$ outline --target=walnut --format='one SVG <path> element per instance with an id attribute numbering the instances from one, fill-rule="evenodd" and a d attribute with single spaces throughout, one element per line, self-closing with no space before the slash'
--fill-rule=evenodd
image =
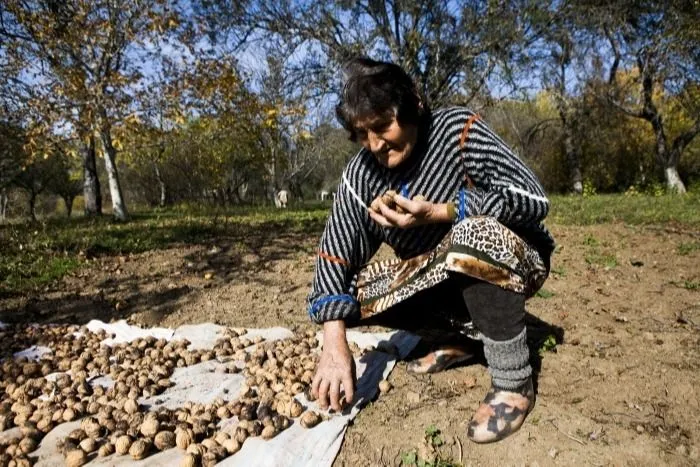
<path id="1" fill-rule="evenodd" d="M 277 431 L 274 426 L 270 425 L 271 426 L 266 426 L 262 431 L 260 436 L 264 439 L 270 439 L 277 435 Z"/>
<path id="2" fill-rule="evenodd" d="M 302 427 L 307 428 L 311 428 L 317 425 L 321 421 L 321 417 L 317 413 L 313 411 L 305 411 L 301 416 L 300 423 Z"/>
<path id="3" fill-rule="evenodd" d="M 116 439 L 115 446 L 116 453 L 120 455 L 124 455 L 128 453 L 132 444 L 132 440 L 130 436 L 126 435 L 123 435 Z"/>
<path id="4" fill-rule="evenodd" d="M 115 447 L 111 442 L 107 442 L 98 449 L 98 456 L 101 457 L 105 457 L 110 455 L 114 453 L 115 451 Z"/>
<path id="5" fill-rule="evenodd" d="M 134 460 L 139 460 L 143 459 L 148 456 L 151 445 L 148 441 L 143 439 L 139 439 L 133 443 L 129 449 L 129 453 Z"/>
<path id="6" fill-rule="evenodd" d="M 390 391 L 392 387 L 391 383 L 390 383 L 386 380 L 381 380 L 379 384 L 379 390 L 381 394 L 384 394 Z"/>
<path id="7" fill-rule="evenodd" d="M 176 435 L 176 443 L 177 447 L 181 449 L 186 450 L 191 443 L 192 445 L 193 439 L 193 435 L 190 430 L 179 430 Z"/>
<path id="8" fill-rule="evenodd" d="M 302 414 L 304 409 L 302 405 L 298 400 L 294 399 L 289 403 L 289 412 L 290 416 L 294 418 L 298 417 Z"/>
<path id="9" fill-rule="evenodd" d="M 191 453 L 187 453 L 182 459 L 180 463 L 180 467 L 195 467 L 198 465 L 198 461 L 199 457 Z"/>
<path id="10" fill-rule="evenodd" d="M 74 449 L 67 452 L 65 456 L 66 466 L 69 467 L 79 467 L 83 465 L 88 462 L 87 454 L 81 449 Z"/>
<path id="11" fill-rule="evenodd" d="M 157 433 L 154 439 L 154 444 L 157 449 L 162 451 L 176 446 L 176 435 L 171 431 L 161 431 Z"/>
<path id="12" fill-rule="evenodd" d="M 231 438 L 226 440 L 225 440 L 223 444 L 222 445 L 226 451 L 229 455 L 233 455 L 241 449 L 241 444 L 238 440 Z"/>

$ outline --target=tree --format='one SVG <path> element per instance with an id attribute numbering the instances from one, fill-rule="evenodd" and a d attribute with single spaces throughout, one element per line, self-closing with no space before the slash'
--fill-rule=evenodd
<path id="1" fill-rule="evenodd" d="M 75 199 L 83 190 L 83 184 L 76 166 L 75 161 L 64 144 L 56 147 L 56 151 L 51 157 L 51 176 L 46 185 L 48 191 L 59 196 L 64 201 L 67 217 L 71 217 L 73 203 Z"/>
<path id="2" fill-rule="evenodd" d="M 700 57 L 697 53 L 697 45 L 700 39 L 693 2 L 676 0 L 665 2 L 631 1 L 617 2 L 605 9 L 606 15 L 601 27 L 609 42 L 614 60 L 610 68 L 609 81 L 612 86 L 608 96 L 609 101 L 620 111 L 629 116 L 647 121 L 652 127 L 655 137 L 655 150 L 657 163 L 662 167 L 669 191 L 681 194 L 687 190 L 678 172 L 678 167 L 682 153 L 688 145 L 700 132 L 700 103 L 698 99 L 698 91 L 700 71 Z M 690 125 L 670 140 L 667 125 L 668 115 L 664 115 L 664 99 L 671 96 L 682 102 L 691 120 Z M 637 70 L 635 79 L 629 81 L 629 85 L 637 88 L 636 99 L 621 102 L 620 96 L 625 95 L 624 83 L 619 81 L 619 67 L 633 67 Z"/>
<path id="3" fill-rule="evenodd" d="M 317 196 L 320 190 L 334 191 L 339 183 L 342 172 L 349 159 L 359 151 L 359 145 L 350 141 L 345 130 L 334 127 L 328 115 L 322 123 L 318 125 L 307 135 L 298 142 L 297 157 L 307 163 L 298 166 L 299 170 L 291 176 L 291 183 L 299 193 L 306 191 L 305 196 Z"/>
<path id="4" fill-rule="evenodd" d="M 9 122 L 4 122 L 0 121 L 0 189 L 4 189 L 10 185 L 21 169 L 26 159 L 26 155 L 23 148 L 25 141 L 25 134 L 21 127 Z"/>
<path id="5" fill-rule="evenodd" d="M 575 64 L 580 69 L 585 69 L 585 42 L 580 34 L 580 28 L 585 11 L 578 10 L 574 5 L 564 2 L 556 19 L 544 34 L 543 45 L 544 50 L 537 61 L 541 66 L 541 74 L 543 85 L 551 94 L 554 99 L 562 130 L 561 137 L 561 143 L 570 178 L 570 186 L 574 193 L 583 194 L 583 180 L 581 166 L 581 141 L 577 139 L 581 116 L 581 99 L 575 95 L 578 87 L 576 77 L 571 75 L 575 73 Z"/>
<path id="6" fill-rule="evenodd" d="M 102 214 L 102 201 L 101 188 L 97 171 L 96 156 L 96 144 L 94 135 L 87 132 L 82 132 L 85 136 L 85 140 L 78 141 L 80 158 L 82 162 L 83 176 L 84 212 L 86 216 L 95 216 Z"/>
<path id="7" fill-rule="evenodd" d="M 94 172 L 95 136 L 99 139 L 104 152 L 114 216 L 121 221 L 128 218 L 116 163 L 118 150 L 112 136 L 115 125 L 129 113 L 132 99 L 146 83 L 142 74 L 142 63 L 150 54 L 158 53 L 158 47 L 148 47 L 157 44 L 170 31 L 178 28 L 181 16 L 176 4 L 159 0 L 96 1 L 72 0 L 61 2 L 50 0 L 6 0 L 0 7 L 0 37 L 4 38 L 1 56 L 6 56 L 15 71 L 14 79 L 33 89 L 26 106 L 34 109 L 34 126 L 54 135 L 57 126 L 69 131 L 83 146 L 80 151 L 84 162 L 87 206 L 89 210 L 99 209 L 100 203 L 95 197 L 99 190 Z"/>
<path id="8" fill-rule="evenodd" d="M 36 203 L 38 196 L 46 190 L 53 176 L 53 163 L 52 158 L 48 158 L 38 157 L 26 164 L 13 180 L 13 185 L 21 189 L 27 193 L 28 197 L 28 211 L 32 221 L 36 221 Z"/>
<path id="9" fill-rule="evenodd" d="M 339 66 L 352 56 L 359 54 L 371 54 L 376 57 L 390 59 L 404 67 L 416 78 L 419 89 L 434 107 L 456 102 L 468 103 L 481 91 L 496 72 L 508 77 L 522 58 L 522 52 L 542 32 L 532 27 L 532 19 L 548 13 L 537 4 L 522 0 L 503 2 L 428 0 L 399 1 L 389 0 L 363 0 L 352 2 L 341 0 L 307 0 L 291 2 L 284 0 L 251 0 L 247 2 L 212 2 L 201 0 L 194 3 L 197 11 L 208 20 L 211 33 L 223 42 L 234 40 L 243 41 L 264 37 L 266 50 L 282 50 L 288 58 L 284 64 L 290 76 L 289 84 L 293 89 L 310 88 L 322 96 L 336 83 Z"/>
<path id="10" fill-rule="evenodd" d="M 21 173 L 22 168 L 26 161 L 26 154 L 23 148 L 25 135 L 23 130 L 18 126 L 9 122 L 0 121 L 0 220 L 5 220 L 9 199 L 8 189 L 12 184 L 17 176 Z"/>

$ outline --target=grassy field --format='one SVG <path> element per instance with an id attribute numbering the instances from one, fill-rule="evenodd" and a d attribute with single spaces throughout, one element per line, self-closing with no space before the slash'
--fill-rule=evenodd
<path id="1" fill-rule="evenodd" d="M 92 258 L 102 255 L 120 255 L 167 248 L 172 245 L 205 243 L 218 236 L 245 237 L 270 229 L 320 235 L 330 206 L 316 204 L 301 208 L 285 210 L 270 208 L 178 208 L 134 213 L 129 223 L 115 223 L 108 216 L 96 219 L 77 217 L 71 219 L 50 218 L 38 223 L 10 223 L 0 226 L 0 295 L 21 293 L 28 290 L 39 288 L 78 268 Z M 614 223 L 663 225 L 700 232 L 700 194 L 690 194 L 683 197 L 671 196 L 646 196 L 600 195 L 588 197 L 570 196 L 552 196 L 552 210 L 547 220 L 548 224 L 571 225 L 586 225 L 604 223 Z M 700 243 L 689 243 L 682 246 L 683 251 L 690 252 L 700 249 Z"/>
<path id="2" fill-rule="evenodd" d="M 552 196 L 552 209 L 547 220 L 548 223 L 566 225 L 586 225 L 615 222 L 620 222 L 633 225 L 660 224 L 668 224 L 693 229 L 700 229 L 700 193 L 691 193 L 681 197 L 672 195 L 656 196 L 636 195 L 632 196 L 615 194 L 585 197 L 577 196 Z"/>
<path id="3" fill-rule="evenodd" d="M 95 218 L 75 217 L 71 219 L 51 218 L 39 223 L 12 223 L 0 226 L 0 294 L 18 293 L 50 283 L 95 257 L 102 255 L 123 255 L 167 248 L 175 244 L 192 244 L 205 243 L 218 236 L 244 237 L 272 229 L 287 232 L 306 232 L 316 234 L 322 230 L 327 214 L 327 208 L 315 206 L 309 208 L 282 211 L 272 208 L 240 208 L 223 211 L 215 209 L 175 209 L 133 213 L 131 221 L 124 223 L 113 222 L 109 217 Z"/>

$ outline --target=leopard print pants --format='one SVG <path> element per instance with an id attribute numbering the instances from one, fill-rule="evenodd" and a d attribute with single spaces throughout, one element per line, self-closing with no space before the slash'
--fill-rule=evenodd
<path id="1" fill-rule="evenodd" d="M 455 225 L 434 250 L 406 260 L 395 259 L 370 263 L 358 273 L 358 300 L 361 305 L 361 320 L 376 319 L 378 315 L 407 300 L 419 292 L 431 289 L 447 280 L 451 275 L 456 273 L 497 285 L 505 289 L 531 296 L 538 291 L 547 277 L 548 271 L 538 252 L 509 229 L 498 222 L 495 218 L 475 216 L 466 219 Z M 463 320 L 454 324 L 462 334 L 478 339 L 481 335 L 471 322 Z"/>

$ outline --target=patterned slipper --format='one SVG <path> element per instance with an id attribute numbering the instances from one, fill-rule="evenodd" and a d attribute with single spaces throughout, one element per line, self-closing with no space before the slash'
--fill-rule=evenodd
<path id="1" fill-rule="evenodd" d="M 492 387 L 475 413 L 468 427 L 468 438 L 477 443 L 487 443 L 500 440 L 517 431 L 523 423 L 527 415 L 534 406 L 535 400 L 532 377 L 523 386 L 513 391 L 503 390 Z"/>
<path id="2" fill-rule="evenodd" d="M 421 358 L 410 361 L 407 366 L 407 371 L 418 374 L 434 373 L 446 370 L 450 367 L 474 357 L 474 353 L 467 348 L 459 346 L 445 346 L 431 352 Z"/>

